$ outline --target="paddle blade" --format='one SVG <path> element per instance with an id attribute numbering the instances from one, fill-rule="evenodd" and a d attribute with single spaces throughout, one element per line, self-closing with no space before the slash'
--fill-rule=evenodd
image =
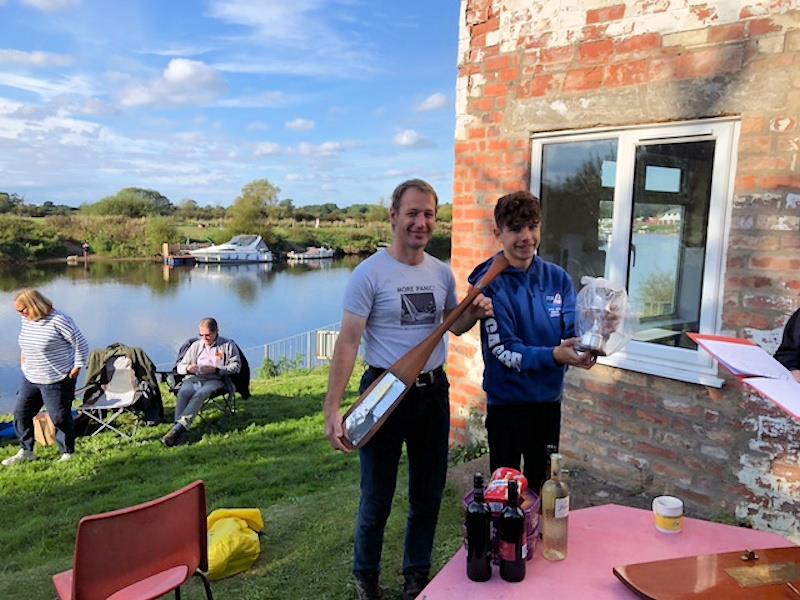
<path id="1" fill-rule="evenodd" d="M 360 448 L 371 438 L 399 401 L 407 390 L 406 384 L 392 373 L 387 370 L 372 384 L 356 402 L 350 412 L 345 415 L 343 422 L 344 433 L 347 439 L 354 448 Z"/>

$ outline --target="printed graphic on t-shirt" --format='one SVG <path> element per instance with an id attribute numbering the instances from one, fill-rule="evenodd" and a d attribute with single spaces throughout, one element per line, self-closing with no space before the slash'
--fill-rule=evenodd
<path id="1" fill-rule="evenodd" d="M 401 293 L 401 325 L 405 326 L 409 325 L 432 324 L 435 322 L 436 309 L 435 297 L 432 292 L 424 292 L 420 293 Z"/>

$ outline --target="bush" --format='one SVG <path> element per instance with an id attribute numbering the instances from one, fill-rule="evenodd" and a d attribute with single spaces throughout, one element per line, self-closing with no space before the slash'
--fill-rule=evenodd
<path id="1" fill-rule="evenodd" d="M 6 215 L 1 215 L 0 220 L 0 258 L 8 260 L 21 260 L 43 258 L 56 255 L 64 252 L 63 237 L 56 229 L 49 225 L 46 221 Z"/>

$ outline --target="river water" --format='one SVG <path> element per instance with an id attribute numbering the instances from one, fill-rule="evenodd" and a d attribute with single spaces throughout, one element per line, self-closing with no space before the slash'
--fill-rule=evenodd
<path id="1" fill-rule="evenodd" d="M 359 258 L 348 257 L 289 266 L 285 264 L 259 264 L 228 266 L 201 265 L 170 268 L 147 262 L 98 262 L 75 266 L 55 265 L 0 267 L 0 331 L 4 332 L 0 353 L 0 413 L 12 411 L 20 378 L 18 338 L 20 319 L 12 306 L 15 290 L 26 286 L 37 287 L 61 310 L 73 318 L 89 342 L 91 350 L 116 342 L 143 348 L 159 369 L 170 370 L 177 347 L 195 333 L 199 319 L 211 315 L 219 321 L 221 335 L 233 338 L 244 350 L 253 371 L 257 372 L 263 362 L 264 344 L 340 321 L 344 287 Z"/>

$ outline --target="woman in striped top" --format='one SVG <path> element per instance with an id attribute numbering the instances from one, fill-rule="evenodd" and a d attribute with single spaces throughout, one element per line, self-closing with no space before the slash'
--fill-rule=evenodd
<path id="1" fill-rule="evenodd" d="M 88 344 L 72 319 L 54 308 L 52 302 L 35 289 L 26 288 L 19 292 L 14 300 L 15 309 L 21 316 L 21 327 L 19 338 L 21 368 L 23 376 L 17 399 L 15 411 L 15 429 L 22 448 L 16 454 L 2 461 L 3 466 L 9 467 L 35 458 L 33 419 L 44 405 L 57 430 L 56 440 L 62 455 L 58 460 L 63 462 L 72 459 L 75 449 L 75 435 L 71 407 L 74 396 L 76 380 L 81 369 L 87 362 Z"/>

